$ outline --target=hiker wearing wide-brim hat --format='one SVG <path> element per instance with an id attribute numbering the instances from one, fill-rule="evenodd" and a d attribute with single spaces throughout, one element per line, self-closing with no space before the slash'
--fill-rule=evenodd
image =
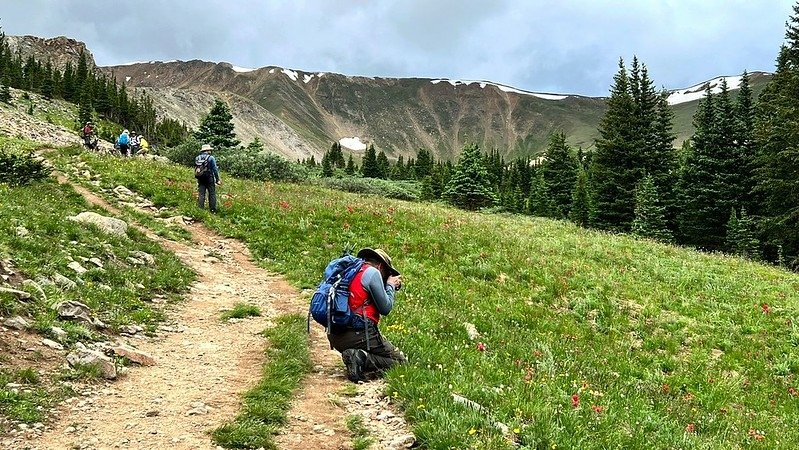
<path id="1" fill-rule="evenodd" d="M 216 195 L 216 185 L 221 185 L 221 181 L 215 157 L 211 155 L 213 148 L 210 144 L 203 144 L 201 148 L 201 153 L 195 157 L 195 174 L 198 184 L 198 200 L 197 204 L 198 208 L 204 209 L 206 194 L 208 195 L 208 203 L 210 212 L 215 213 L 217 208 Z"/>
<path id="2" fill-rule="evenodd" d="M 349 308 L 364 319 L 360 326 L 329 333 L 328 338 L 332 347 L 341 352 L 347 371 L 347 378 L 354 382 L 366 380 L 366 374 L 371 372 L 379 374 L 395 365 L 405 363 L 406 359 L 403 353 L 381 335 L 378 326 L 381 317 L 389 314 L 393 308 L 396 291 L 400 290 L 402 283 L 400 272 L 394 267 L 388 253 L 381 249 L 362 248 L 356 255 L 365 261 L 357 275 L 352 280 L 349 287 Z"/>

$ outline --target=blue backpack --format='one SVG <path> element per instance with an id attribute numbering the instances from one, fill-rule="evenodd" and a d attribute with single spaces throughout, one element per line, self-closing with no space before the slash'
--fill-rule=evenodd
<path id="1" fill-rule="evenodd" d="M 363 329 L 365 325 L 364 319 L 349 308 L 350 285 L 355 276 L 359 273 L 364 263 L 363 259 L 357 258 L 348 254 L 331 261 L 325 269 L 324 278 L 311 299 L 308 316 L 308 327 L 310 331 L 310 320 L 311 316 L 315 321 L 324 326 L 328 334 L 349 328 L 358 329 Z"/>
<path id="2" fill-rule="evenodd" d="M 128 145 L 129 142 L 128 135 L 123 133 L 123 134 L 120 135 L 118 139 L 118 144 L 123 145 Z"/>

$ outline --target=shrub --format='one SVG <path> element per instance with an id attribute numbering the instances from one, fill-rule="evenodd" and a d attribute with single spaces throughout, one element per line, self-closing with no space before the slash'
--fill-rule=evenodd
<path id="1" fill-rule="evenodd" d="M 176 163 L 188 166 L 194 166 L 195 157 L 200 153 L 201 144 L 196 138 L 191 137 L 181 144 L 165 150 L 165 156 L 172 161 Z"/>
<path id="2" fill-rule="evenodd" d="M 418 201 L 420 197 L 420 188 L 419 183 L 408 181 L 386 180 L 371 178 L 343 177 L 345 178 L 324 178 L 317 182 L 322 186 L 347 192 L 377 195 L 389 198 L 412 201 Z"/>
<path id="3" fill-rule="evenodd" d="M 217 157 L 219 167 L 234 177 L 250 179 L 260 181 L 284 181 L 295 182 L 304 180 L 308 178 L 308 169 L 304 166 L 293 163 L 276 154 L 260 152 L 254 152 L 245 149 L 231 151 Z"/>
<path id="4" fill-rule="evenodd" d="M 0 148 L 0 181 L 8 184 L 12 186 L 18 186 L 46 178 L 49 174 L 49 170 L 40 159 L 36 158 L 32 153 L 25 153 L 10 151 Z"/>

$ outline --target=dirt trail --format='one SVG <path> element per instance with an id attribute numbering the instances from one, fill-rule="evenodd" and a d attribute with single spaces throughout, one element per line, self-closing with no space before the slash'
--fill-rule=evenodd
<path id="1" fill-rule="evenodd" d="M 221 238 L 199 224 L 187 226 L 193 235 L 190 245 L 157 237 L 145 229 L 141 229 L 198 273 L 198 278 L 183 302 L 170 313 L 171 326 L 163 327 L 156 338 L 130 339 L 130 343 L 155 358 L 157 365 L 149 367 L 131 367 L 127 375 L 115 382 L 97 388 L 87 397 L 79 397 L 64 405 L 58 419 L 40 437 L 19 443 L 19 448 L 42 449 L 97 449 L 114 448 L 137 449 L 215 449 L 207 433 L 239 413 L 241 394 L 251 388 L 260 379 L 266 341 L 259 333 L 269 326 L 272 319 L 280 315 L 306 311 L 305 302 L 300 299 L 297 290 L 280 277 L 255 266 L 245 245 L 235 240 Z M 328 351 L 322 329 L 314 328 L 312 335 L 315 371 L 307 380 L 290 413 L 291 422 L 284 435 L 278 437 L 282 449 L 341 449 L 349 447 L 349 437 L 344 423 L 345 411 L 332 405 L 328 399 L 346 386 L 338 354 Z M 220 320 L 221 311 L 241 302 L 256 304 L 264 316 L 228 323 Z M 118 211 L 102 199 L 79 186 L 73 186 L 91 202 L 114 212 Z"/>

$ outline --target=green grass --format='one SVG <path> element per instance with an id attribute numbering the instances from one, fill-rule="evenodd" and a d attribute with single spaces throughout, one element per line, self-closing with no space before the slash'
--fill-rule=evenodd
<path id="1" fill-rule="evenodd" d="M 40 375 L 33 368 L 27 368 L 15 370 L 4 369 L 0 368 L 0 415 L 12 420 L 30 424 L 42 421 L 44 417 L 44 410 L 58 397 L 53 394 L 49 394 L 41 385 Z M 22 385 L 18 387 L 8 387 L 9 383 Z"/>
<path id="2" fill-rule="evenodd" d="M 310 370 L 311 366 L 307 337 L 305 332 L 306 318 L 300 314 L 280 317 L 274 327 L 267 330 L 263 333 L 269 341 L 266 362 L 263 369 L 263 378 L 259 384 L 244 395 L 242 411 L 237 418 L 213 431 L 212 435 L 215 442 L 227 448 L 254 448 L 277 449 L 273 437 L 286 422 L 286 415 L 293 393 L 306 373 Z"/>
<path id="3" fill-rule="evenodd" d="M 363 417 L 356 415 L 350 415 L 346 417 L 346 425 L 353 438 L 352 443 L 353 450 L 365 450 L 371 447 L 374 441 L 374 439 L 370 437 L 369 432 L 364 423 Z"/>
<path id="4" fill-rule="evenodd" d="M 799 275 L 751 262 L 582 229 L 568 223 L 527 217 L 472 213 L 439 206 L 337 192 L 313 186 L 244 182 L 225 177 L 221 213 L 212 216 L 193 207 L 194 182 L 188 169 L 169 164 L 112 159 L 86 154 L 80 155 L 111 184 L 124 184 L 154 201 L 200 219 L 221 234 L 245 240 L 256 258 L 269 268 L 280 272 L 302 289 L 315 287 L 327 262 L 348 245 L 382 247 L 391 255 L 405 282 L 392 314 L 380 322 L 383 333 L 406 353 L 410 362 L 387 373 L 388 392 L 403 409 L 421 446 L 429 448 L 513 448 L 510 438 L 525 448 L 791 448 L 799 439 L 799 350 Z M 453 401 L 454 393 L 481 404 L 483 412 L 468 408 Z M 253 422 L 247 412 L 234 426 L 245 429 Z M 472 324 L 481 335 L 471 341 L 465 324 Z M 504 436 L 493 423 L 507 424 L 512 436 Z"/>
<path id="5" fill-rule="evenodd" d="M 224 311 L 222 314 L 222 320 L 228 320 L 232 318 L 242 319 L 243 318 L 257 316 L 261 316 L 261 312 L 259 308 L 254 305 L 241 303 L 237 303 L 232 309 L 228 311 Z"/>

